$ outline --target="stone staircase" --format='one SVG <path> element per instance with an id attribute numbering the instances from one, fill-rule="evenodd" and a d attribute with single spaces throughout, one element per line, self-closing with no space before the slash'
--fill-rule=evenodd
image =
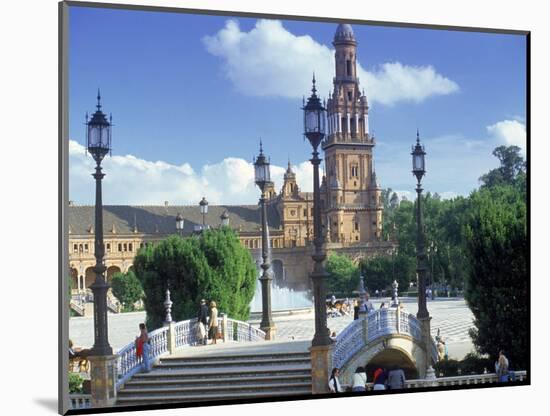
<path id="1" fill-rule="evenodd" d="M 176 356 L 162 358 L 150 373 L 140 373 L 133 377 L 118 393 L 117 405 L 139 405 L 157 403 L 209 401 L 239 399 L 250 399 L 311 394 L 311 368 L 310 353 L 301 351 L 271 352 L 258 353 L 231 351 L 220 355 Z M 192 347 L 206 350 L 213 347 Z"/>

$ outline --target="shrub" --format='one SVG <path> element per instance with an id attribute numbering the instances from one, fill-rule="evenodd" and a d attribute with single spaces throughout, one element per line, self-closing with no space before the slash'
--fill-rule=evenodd
<path id="1" fill-rule="evenodd" d="M 71 394 L 75 394 L 82 393 L 83 391 L 83 384 L 84 380 L 79 374 L 73 373 L 69 373 L 68 381 L 69 385 L 69 393 Z"/>

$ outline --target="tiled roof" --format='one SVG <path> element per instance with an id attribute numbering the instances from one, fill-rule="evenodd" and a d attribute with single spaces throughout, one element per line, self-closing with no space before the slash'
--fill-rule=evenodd
<path id="1" fill-rule="evenodd" d="M 104 236 L 113 235 L 113 226 L 116 234 L 133 234 L 135 225 L 139 234 L 171 234 L 176 232 L 176 216 L 179 212 L 184 219 L 184 233 L 191 233 L 196 225 L 202 224 L 202 216 L 198 206 L 139 206 L 117 205 L 105 205 L 103 209 Z M 259 232 L 261 225 L 261 213 L 259 205 L 219 206 L 209 205 L 205 220 L 206 224 L 216 228 L 221 222 L 220 216 L 226 210 L 229 216 L 229 226 L 243 232 Z M 94 226 L 95 207 L 90 205 L 68 205 L 68 219 L 71 235 L 84 235 L 89 234 L 89 229 Z M 267 208 L 269 228 L 274 230 L 281 229 L 281 221 L 275 206 L 270 204 Z"/>

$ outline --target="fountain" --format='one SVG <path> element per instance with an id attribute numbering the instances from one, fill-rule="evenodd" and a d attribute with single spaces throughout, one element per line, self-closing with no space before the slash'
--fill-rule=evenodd
<path id="1" fill-rule="evenodd" d="M 272 280 L 271 297 L 272 309 L 273 313 L 285 311 L 291 312 L 292 310 L 301 309 L 312 308 L 313 304 L 311 297 L 307 291 L 298 291 L 288 287 L 282 287 L 275 284 L 275 279 Z M 257 281 L 255 293 L 250 305 L 251 313 L 256 314 L 262 312 L 262 300 L 261 285 L 259 281 Z M 272 264 L 271 245 L 269 235 L 269 226 L 267 229 L 268 255 L 268 261 Z M 261 254 L 259 250 L 256 261 L 258 273 L 258 279 L 261 275 L 262 271 L 259 265 L 262 263 Z M 269 272 L 273 277 L 273 271 L 270 267 Z"/>

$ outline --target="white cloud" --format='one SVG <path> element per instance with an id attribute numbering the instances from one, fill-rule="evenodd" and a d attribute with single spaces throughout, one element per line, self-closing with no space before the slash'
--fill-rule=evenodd
<path id="1" fill-rule="evenodd" d="M 213 204 L 256 204 L 259 198 L 259 191 L 254 182 L 254 171 L 252 163 L 240 158 L 228 157 L 217 163 L 204 165 L 197 172 L 187 163 L 176 165 L 160 161 L 149 161 L 130 155 L 118 156 L 106 157 L 102 164 L 105 175 L 103 190 L 103 199 L 105 204 L 129 204 L 158 205 L 168 201 L 172 204 L 196 204 L 204 195 Z M 77 142 L 69 140 L 69 198 L 80 204 L 90 204 L 94 202 L 95 187 L 91 174 L 94 170 L 94 163 L 90 155 L 85 155 L 85 148 Z M 305 161 L 292 168 L 296 171 L 298 185 L 302 191 L 312 191 L 312 168 L 310 162 Z M 281 188 L 286 167 L 271 165 L 271 174 L 278 192 Z"/>
<path id="2" fill-rule="evenodd" d="M 418 103 L 423 101 L 430 96 L 451 94 L 459 90 L 458 85 L 453 81 L 437 73 L 432 66 L 414 66 L 404 65 L 399 62 L 381 64 L 375 71 L 371 72 L 358 68 L 359 75 L 366 83 L 367 90 L 366 95 L 378 102 L 387 105 L 392 105 L 400 101 L 410 101 Z"/>
<path id="3" fill-rule="evenodd" d="M 238 92 L 253 96 L 274 96 L 290 98 L 299 98 L 308 93 L 313 70 L 316 74 L 317 86 L 321 96 L 325 96 L 332 88 L 332 79 L 334 75 L 334 53 L 332 49 L 317 42 L 308 35 L 297 36 L 285 29 L 279 20 L 258 20 L 254 28 L 247 32 L 241 31 L 237 21 L 228 20 L 225 26 L 212 36 L 205 36 L 202 41 L 209 53 L 222 59 L 224 75 L 232 82 Z M 455 93 L 459 88 L 456 83 L 441 75 L 431 66 L 410 66 L 397 62 L 380 64 L 373 72 L 368 72 L 358 63 L 357 71 L 370 103 L 376 102 L 389 105 L 402 101 L 420 102 L 431 96 Z"/>
<path id="4" fill-rule="evenodd" d="M 490 135 L 498 140 L 502 143 L 508 146 L 513 145 L 520 147 L 525 155 L 526 145 L 526 129 L 525 124 L 517 120 L 503 120 L 487 127 L 487 130 Z"/>

